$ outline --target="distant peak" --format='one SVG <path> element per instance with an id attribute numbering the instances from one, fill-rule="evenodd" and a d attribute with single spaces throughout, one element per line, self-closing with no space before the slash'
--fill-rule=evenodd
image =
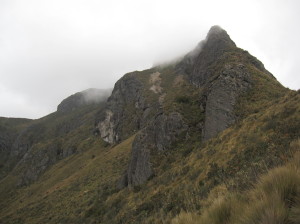
<path id="1" fill-rule="evenodd" d="M 58 105 L 57 110 L 59 112 L 70 112 L 80 107 L 93 104 L 97 104 L 103 102 L 105 102 L 111 93 L 111 89 L 101 89 L 92 88 L 79 92 L 78 92 L 70 96 L 65 99 Z"/>
<path id="2" fill-rule="evenodd" d="M 217 34 L 221 33 L 222 32 L 227 32 L 219 26 L 217 25 L 215 25 L 211 27 L 208 33 L 208 35 Z"/>
<path id="3" fill-rule="evenodd" d="M 208 33 L 205 41 L 209 44 L 207 45 L 217 45 L 220 47 L 221 44 L 224 47 L 236 47 L 235 43 L 232 41 L 230 37 L 224 29 L 217 25 L 211 27 Z"/>
<path id="4" fill-rule="evenodd" d="M 220 39 L 230 41 L 233 43 L 234 43 L 230 38 L 230 37 L 227 33 L 222 27 L 218 26 L 212 26 L 208 32 L 206 38 L 206 40 L 212 39 L 217 40 L 215 39 Z"/>

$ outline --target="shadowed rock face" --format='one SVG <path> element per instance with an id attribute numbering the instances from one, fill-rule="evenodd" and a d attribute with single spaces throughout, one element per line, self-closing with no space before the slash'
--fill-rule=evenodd
<path id="1" fill-rule="evenodd" d="M 190 80 L 193 85 L 200 87 L 206 84 L 211 77 L 213 68 L 215 67 L 211 67 L 215 61 L 217 61 L 224 53 L 232 48 L 236 47 L 235 43 L 231 40 L 227 32 L 218 26 L 213 26 L 208 33 L 206 39 L 203 41 L 201 49 L 195 59 L 191 69 Z"/>
<path id="2" fill-rule="evenodd" d="M 217 135 L 217 134 L 225 129 L 235 122 L 236 118 L 234 112 L 234 106 L 240 94 L 244 93 L 250 86 L 250 77 L 249 73 L 245 67 L 241 64 L 236 66 L 232 65 L 227 65 L 224 69 L 222 73 L 218 77 L 211 85 L 207 94 L 206 102 L 205 119 L 202 139 L 205 141 Z"/>
<path id="3" fill-rule="evenodd" d="M 118 187 L 121 188 L 128 186 L 132 186 L 137 185 L 144 183 L 147 179 L 153 175 L 153 172 L 151 164 L 151 155 L 155 150 L 162 151 L 171 149 L 171 144 L 178 138 L 180 134 L 184 133 L 188 128 L 188 127 L 184 122 L 181 115 L 176 112 L 174 112 L 168 115 L 161 114 L 157 115 L 151 123 L 137 134 L 132 146 L 132 154 L 128 169 L 123 177 L 120 181 Z"/>
<path id="4" fill-rule="evenodd" d="M 14 124 L 9 128 L 5 128 L 0 126 L 0 153 L 1 157 L 0 160 L 2 171 L 1 169 L 0 178 L 1 179 L 6 176 L 17 164 L 24 156 L 28 151 L 33 143 L 39 139 L 40 139 L 42 134 L 43 134 L 43 130 L 42 126 L 38 125 L 29 125 L 20 131 L 14 128 Z M 8 121 L 12 118 L 6 118 Z M 30 121 L 28 119 L 28 124 Z"/>
<path id="5" fill-rule="evenodd" d="M 224 64 L 226 60 L 226 53 L 236 50 L 243 51 L 237 48 L 235 44 L 230 38 L 226 31 L 218 26 L 213 26 L 208 33 L 206 39 L 199 44 L 195 50 L 184 58 L 184 63 L 178 65 L 183 67 L 191 83 L 196 86 L 203 89 L 203 96 L 201 100 L 201 103 L 205 109 L 205 119 L 202 138 L 205 141 L 215 136 L 235 122 L 236 118 L 234 112 L 234 106 L 239 96 L 247 91 L 251 86 L 251 77 L 249 72 L 242 62 L 238 63 L 228 62 Z M 248 59 L 247 63 L 252 63 L 261 71 L 268 73 L 260 61 L 248 54 L 249 59 Z M 185 62 L 187 61 L 191 62 L 188 64 Z M 219 69 L 215 69 L 218 65 Z"/>
<path id="6" fill-rule="evenodd" d="M 7 173 L 7 168 L 4 166 L 8 166 L 8 164 L 9 154 L 10 154 L 14 139 L 16 138 L 16 133 L 12 130 L 6 127 L 0 125 L 0 181 Z"/>
<path id="7" fill-rule="evenodd" d="M 35 145 L 29 148 L 22 158 L 18 163 L 14 171 L 21 175 L 19 180 L 17 184 L 20 186 L 24 186 L 36 181 L 41 174 L 46 171 L 46 169 L 54 164 L 61 159 L 65 158 L 77 153 L 77 149 L 75 145 L 62 146 L 59 142 L 53 142 L 49 144 L 42 147 Z"/>
<path id="8" fill-rule="evenodd" d="M 27 185 L 31 183 L 37 179 L 47 168 L 55 163 L 59 160 L 67 157 L 77 152 L 75 145 L 69 145 L 61 146 L 57 139 L 51 142 L 51 136 L 46 134 L 47 130 L 45 123 L 41 121 L 29 125 L 25 128 L 19 133 L 14 133 L 14 137 L 11 142 L 5 166 L 6 166 L 6 169 L 11 170 L 17 176 L 19 176 L 18 185 L 20 186 Z M 47 141 L 48 139 L 50 143 L 44 145 L 44 141 Z M 61 132 L 57 132 L 57 135 L 64 136 Z M 1 179 L 5 176 L 0 176 Z M 56 127 L 54 131 L 57 131 Z"/>
<path id="9" fill-rule="evenodd" d="M 108 100 L 106 110 L 102 113 L 104 113 L 103 119 L 98 122 L 97 127 L 99 129 L 101 137 L 107 142 L 112 144 L 119 142 L 127 137 L 129 137 L 133 130 L 138 130 L 140 123 L 140 118 L 127 113 L 126 108 L 132 106 L 133 103 L 135 103 L 138 110 L 143 111 L 146 107 L 144 99 L 142 95 L 143 84 L 135 77 L 131 74 L 127 74 L 116 83 L 113 91 L 111 95 Z M 126 119 L 131 119 L 132 130 L 127 130 L 130 132 L 124 133 L 123 131 Z"/>
<path id="10" fill-rule="evenodd" d="M 14 137 L 15 137 L 13 132 L 4 127 L 1 127 L 0 125 L 0 152 L 9 152 L 13 142 Z"/>

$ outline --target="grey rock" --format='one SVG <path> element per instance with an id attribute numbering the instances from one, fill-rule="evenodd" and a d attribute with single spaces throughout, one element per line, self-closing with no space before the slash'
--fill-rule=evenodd
<path id="1" fill-rule="evenodd" d="M 206 103 L 205 116 L 205 120 L 203 132 L 203 140 L 205 141 L 216 136 L 220 132 L 224 130 L 235 122 L 236 118 L 234 112 L 234 107 L 237 100 L 239 96 L 247 90 L 250 86 L 250 77 L 249 73 L 245 67 L 241 64 L 237 65 L 226 65 L 223 71 L 211 84 L 206 94 L 207 96 Z"/>
<path id="2" fill-rule="evenodd" d="M 35 145 L 30 148 L 16 166 L 14 172 L 17 172 L 20 178 L 19 179 L 18 186 L 24 186 L 28 185 L 37 180 L 40 175 L 45 172 L 47 168 L 48 168 L 54 164 L 58 161 L 62 159 L 70 156 L 77 153 L 77 149 L 75 145 L 63 146 L 58 142 L 49 144 L 42 147 Z"/>
<path id="3" fill-rule="evenodd" d="M 154 173 L 151 164 L 151 153 L 158 151 L 171 150 L 171 144 L 175 142 L 183 132 L 184 132 L 189 128 L 184 122 L 182 117 L 178 112 L 174 112 L 168 115 L 162 114 L 157 115 L 154 119 L 148 126 L 141 130 L 139 134 L 135 138 L 132 147 L 132 154 L 130 162 L 127 170 L 119 182 L 118 187 L 121 188 L 128 186 L 130 187 L 142 184 L 150 178 Z"/>
<path id="4" fill-rule="evenodd" d="M 8 130 L 4 128 L 0 127 L 0 152 L 9 151 L 9 150 L 11 147 L 13 139 L 12 135 L 9 130 Z"/>
<path id="5" fill-rule="evenodd" d="M 143 96 L 143 84 L 136 78 L 134 73 L 129 73 L 124 76 L 116 83 L 112 93 L 108 100 L 106 110 L 103 111 L 102 117 L 95 126 L 99 131 L 101 136 L 106 142 L 111 143 L 117 143 L 125 139 L 144 126 L 143 122 L 146 120 L 143 119 L 149 112 L 149 106 L 146 102 Z M 134 111 L 128 111 L 127 108 L 134 108 Z"/>
<path id="6" fill-rule="evenodd" d="M 40 123 L 36 123 L 29 126 L 20 132 L 18 136 L 13 143 L 10 156 L 14 158 L 22 158 L 31 146 L 35 143 L 44 139 L 45 126 Z"/>
<path id="7" fill-rule="evenodd" d="M 42 173 L 51 165 L 53 165 L 57 160 L 57 151 L 59 151 L 58 146 L 54 145 L 48 145 L 48 146 L 41 148 L 37 147 L 32 147 L 24 156 L 21 161 L 17 164 L 16 169 L 20 176 L 19 183 L 18 181 L 18 186 L 21 186 L 28 185 L 34 181 L 36 181 L 40 175 Z"/>
<path id="8" fill-rule="evenodd" d="M 150 161 L 150 154 L 154 147 L 153 143 L 153 137 L 152 133 L 148 133 L 149 129 L 150 128 L 146 128 L 146 130 L 144 130 L 139 134 L 136 137 L 132 145 L 132 154 L 131 159 L 126 175 L 127 182 L 128 186 L 132 186 L 141 184 L 145 182 L 153 173 Z"/>
<path id="9" fill-rule="evenodd" d="M 14 140 L 16 136 L 16 132 L 15 134 L 14 131 L 8 128 L 1 126 L 0 127 L 0 180 L 8 173 L 9 169 L 9 156 L 12 146 Z"/>
<path id="10" fill-rule="evenodd" d="M 226 31 L 221 28 L 217 26 L 213 26 L 208 33 L 203 45 L 202 45 L 201 49 L 192 66 L 191 70 L 190 79 L 191 83 L 196 86 L 200 87 L 206 84 L 213 74 L 213 70 L 215 69 L 214 64 L 224 53 L 232 48 L 236 47 L 235 43 L 232 41 Z"/>
<path id="11" fill-rule="evenodd" d="M 251 78 L 246 68 L 243 64 L 225 64 L 218 74 L 215 72 L 220 70 L 215 67 L 220 66 L 222 60 L 226 60 L 225 53 L 234 50 L 238 50 L 246 57 L 247 63 L 253 64 L 258 69 L 268 74 L 272 75 L 266 71 L 262 63 L 248 53 L 237 48 L 235 44 L 230 38 L 226 31 L 217 26 L 213 26 L 210 30 L 205 40 L 201 42 L 194 51 L 186 55 L 182 62 L 177 65 L 177 70 L 184 71 L 193 85 L 203 89 L 203 93 L 201 97 L 201 105 L 205 110 L 205 117 L 202 138 L 205 141 L 215 136 L 235 122 L 236 118 L 234 112 L 234 107 L 238 97 L 250 88 Z"/>
<path id="12" fill-rule="evenodd" d="M 12 169 L 15 164 L 19 161 L 24 154 L 26 150 L 26 148 L 15 148 L 15 142 L 18 140 L 22 140 L 19 138 L 21 128 L 19 127 L 26 127 L 31 121 L 30 119 L 10 118 L 6 118 L 0 117 L 0 180 L 6 176 Z M 12 156 L 12 152 L 14 149 L 17 150 L 17 156 L 15 157 Z"/>

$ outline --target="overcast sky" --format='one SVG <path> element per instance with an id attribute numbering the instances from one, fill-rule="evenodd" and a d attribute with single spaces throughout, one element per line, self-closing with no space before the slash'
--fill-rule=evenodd
<path id="1" fill-rule="evenodd" d="M 294 0 L 253 0 L 249 1 L 235 0 L 218 1 L 214 0 L 178 0 L 106 0 L 0 0 L 0 116 L 38 118 L 54 111 L 61 100 L 74 93 L 89 88 L 110 88 L 125 73 L 136 70 L 142 70 L 150 67 L 157 62 L 170 60 L 193 49 L 200 40 L 204 39 L 211 25 L 219 25 L 225 29 L 238 46 L 248 51 L 262 61 L 265 65 L 283 85 L 293 89 L 300 89 L 300 63 L 299 59 L 300 47 L 300 1 Z"/>

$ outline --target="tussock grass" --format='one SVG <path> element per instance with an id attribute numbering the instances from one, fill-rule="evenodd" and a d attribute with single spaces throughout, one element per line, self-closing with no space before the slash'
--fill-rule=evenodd
<path id="1" fill-rule="evenodd" d="M 224 197 L 216 199 L 211 206 L 203 210 L 201 215 L 195 212 L 191 212 L 187 213 L 183 212 L 172 220 L 172 224 L 179 224 L 183 223 L 188 224 L 266 224 L 282 224 L 286 223 L 293 224 L 298 224 L 300 220 L 300 167 L 299 165 L 300 153 L 296 153 L 292 161 L 286 165 L 271 170 L 260 178 L 254 188 L 245 192 L 243 197 L 229 193 Z"/>
<path id="2" fill-rule="evenodd" d="M 193 224 L 200 223 L 200 215 L 193 213 L 181 212 L 177 217 L 172 220 L 172 224 L 185 224 L 189 223 Z"/>

